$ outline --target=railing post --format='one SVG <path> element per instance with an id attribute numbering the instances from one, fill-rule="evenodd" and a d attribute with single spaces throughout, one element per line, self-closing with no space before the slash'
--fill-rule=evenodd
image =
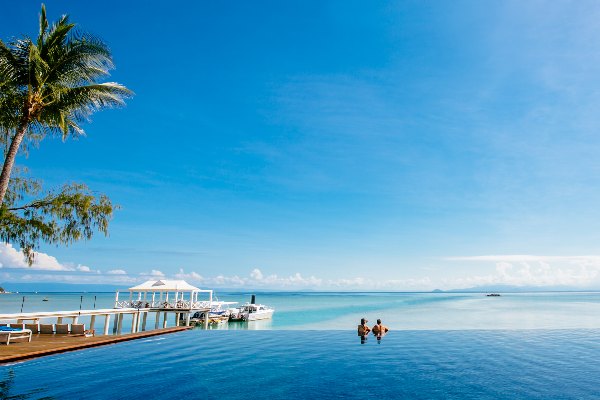
<path id="1" fill-rule="evenodd" d="M 104 329 L 104 335 L 108 335 L 110 323 L 110 314 L 106 314 L 105 316 Z"/>

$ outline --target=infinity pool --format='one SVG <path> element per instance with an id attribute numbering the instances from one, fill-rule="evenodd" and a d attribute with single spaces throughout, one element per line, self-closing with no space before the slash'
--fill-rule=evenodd
<path id="1" fill-rule="evenodd" d="M 473 399 L 600 398 L 600 330 L 425 331 L 392 331 L 379 342 L 371 336 L 364 345 L 354 331 L 212 331 L 194 330 L 159 337 L 48 357 L 26 362 L 0 367 L 0 399 L 68 399 L 150 398 L 165 399 L 193 398 L 204 399 L 304 399 L 314 397 L 321 399 L 378 397 L 387 398 L 445 399 L 450 398 Z"/>

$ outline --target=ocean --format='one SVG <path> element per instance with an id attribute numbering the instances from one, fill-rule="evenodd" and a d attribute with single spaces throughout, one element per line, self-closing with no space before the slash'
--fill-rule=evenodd
<path id="1" fill-rule="evenodd" d="M 274 307 L 276 311 L 272 321 L 265 321 L 248 325 L 231 325 L 236 329 L 308 330 L 331 329 L 343 330 L 354 329 L 362 316 L 373 322 L 380 317 L 391 329 L 415 330 L 457 330 L 480 329 L 486 330 L 537 329 L 600 329 L 600 292 L 505 293 L 500 297 L 488 297 L 480 293 L 392 293 L 304 292 L 256 292 L 257 302 Z M 20 312 L 71 310 L 100 308 L 113 308 L 115 293 L 12 293 L 0 295 L 0 314 Z M 222 292 L 216 294 L 219 300 L 244 303 L 250 300 L 251 293 L 239 292 Z M 127 293 L 122 293 L 120 299 L 127 299 Z M 130 326 L 125 320 L 124 327 Z M 169 321 L 170 327 L 175 322 Z"/>
<path id="2" fill-rule="evenodd" d="M 232 325 L 233 330 L 195 330 L 47 357 L 0 367 L 0 399 L 84 399 L 139 398 L 175 399 L 183 397 L 202 399 L 296 399 L 316 396 L 327 399 L 378 397 L 428 399 L 600 399 L 600 293 L 553 293 L 505 294 L 493 299 L 482 294 L 410 293 L 257 293 L 257 300 L 276 309 L 273 320 L 265 324 Z M 110 307 L 114 294 L 67 294 L 38 294 L 25 294 L 24 311 L 66 309 L 92 308 L 95 295 L 97 308 Z M 363 344 L 355 331 L 358 321 L 363 315 L 373 322 L 380 317 L 392 330 L 379 341 L 371 335 Z M 20 311 L 23 294 L 0 295 L 0 313 Z M 221 293 L 220 300 L 247 301 L 250 293 Z"/>

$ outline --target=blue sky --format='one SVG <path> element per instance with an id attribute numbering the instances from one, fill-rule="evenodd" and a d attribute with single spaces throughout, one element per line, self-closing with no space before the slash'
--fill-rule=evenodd
<path id="1" fill-rule="evenodd" d="M 67 247 L 42 246 L 47 261 L 25 269 L 8 246 L 0 254 L 0 281 L 132 282 L 152 276 L 181 277 L 205 286 L 290 288 L 423 290 L 501 283 L 524 285 L 563 285 L 600 288 L 600 258 L 596 247 L 600 239 L 600 116 L 600 3 L 589 1 L 480 2 L 474 1 L 440 2 L 407 1 L 372 4 L 351 1 L 309 2 L 98 2 L 46 1 L 50 20 L 66 12 L 82 29 L 100 35 L 111 47 L 117 68 L 110 77 L 137 92 L 126 108 L 99 112 L 85 128 L 87 137 L 72 142 L 48 138 L 26 158 L 18 160 L 50 187 L 73 181 L 84 182 L 122 205 L 111 225 L 110 236 Z M 40 2 L 25 1 L 5 3 L 0 9 L 0 38 L 36 33 Z"/>

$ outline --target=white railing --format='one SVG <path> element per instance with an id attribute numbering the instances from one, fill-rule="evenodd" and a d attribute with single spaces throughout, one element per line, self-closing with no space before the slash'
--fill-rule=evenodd
<path id="1" fill-rule="evenodd" d="M 157 301 L 151 302 L 153 301 L 135 300 L 131 301 L 127 300 L 125 301 L 119 301 L 115 303 L 115 308 L 134 308 L 143 309 L 148 308 L 171 309 L 194 309 L 211 308 L 211 302 L 209 301 L 190 302 L 189 300 L 180 300 L 176 302 L 166 301 L 161 302 Z"/>

